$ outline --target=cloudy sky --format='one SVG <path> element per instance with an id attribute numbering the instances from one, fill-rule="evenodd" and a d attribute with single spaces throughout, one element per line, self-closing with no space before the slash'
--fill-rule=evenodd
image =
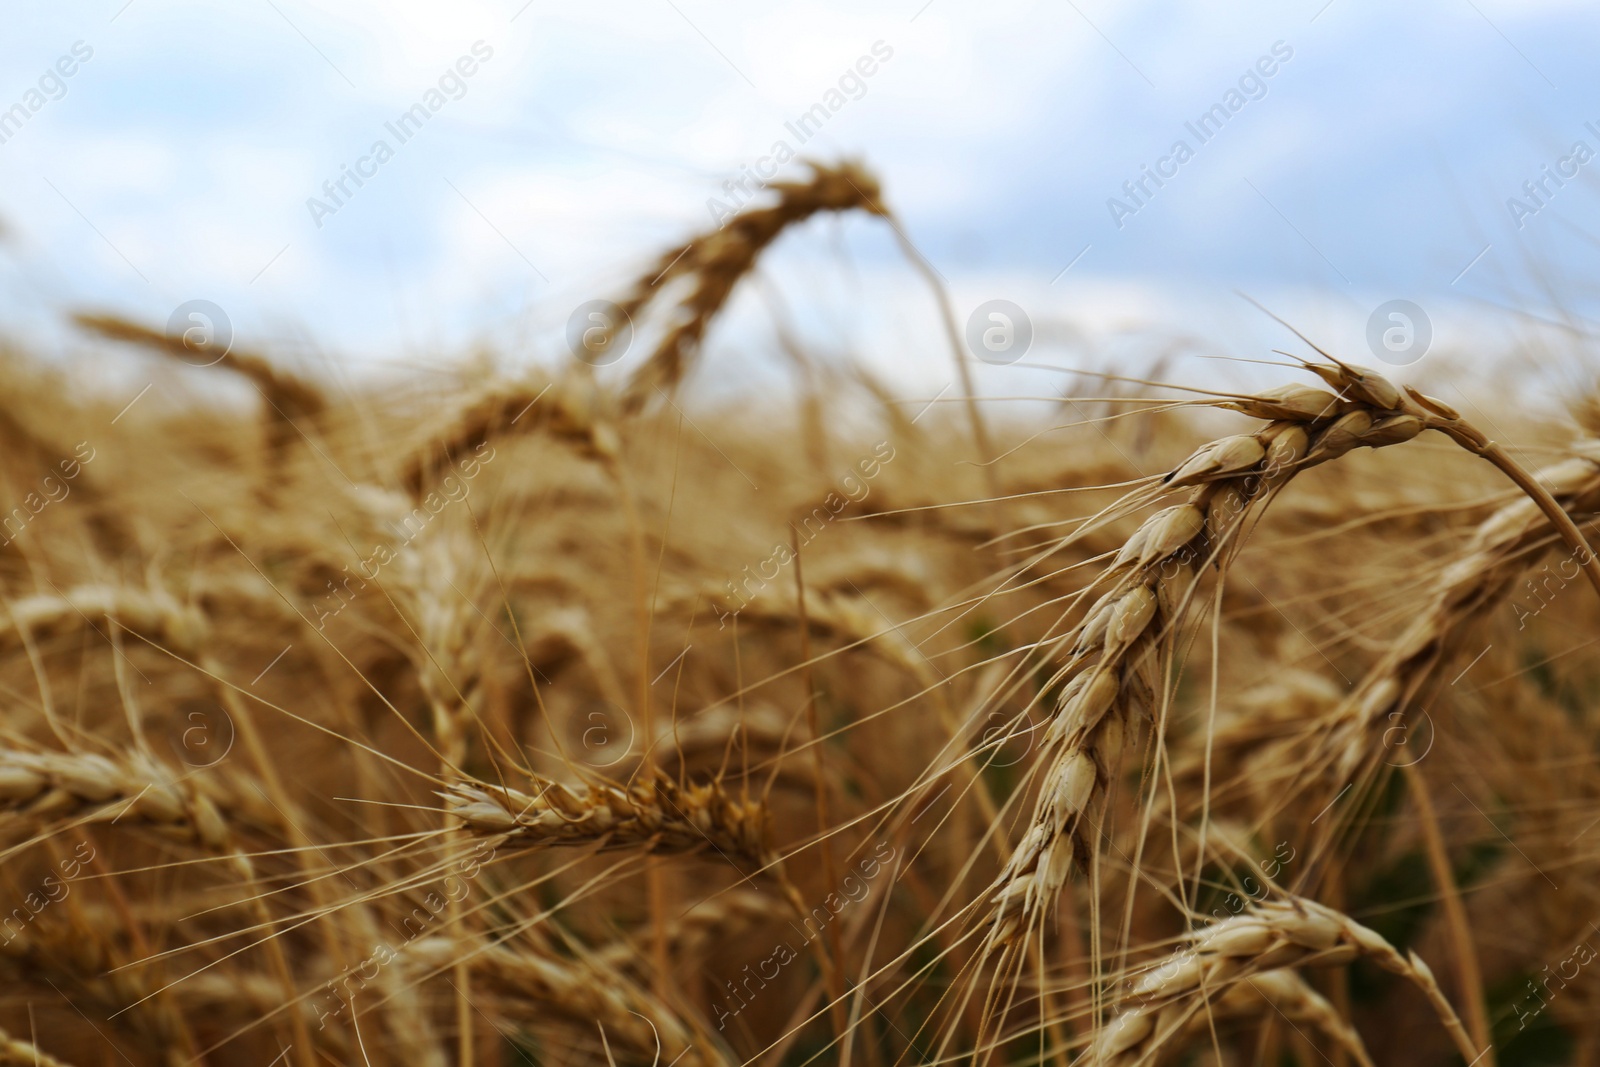
<path id="1" fill-rule="evenodd" d="M 1440 351 L 1582 340 L 1597 308 L 1587 278 L 1599 261 L 1600 13 L 1577 0 L 1331 0 L 1153 3 L 910 0 L 753 5 L 711 0 L 629 0 L 557 5 L 541 0 L 63 0 L 10 8 L 0 50 L 0 312 L 10 333 L 64 346 L 59 321 L 69 309 L 110 308 L 159 325 L 185 300 L 215 301 L 244 340 L 306 347 L 355 365 L 413 366 L 457 358 L 481 343 L 528 358 L 551 358 L 578 303 L 619 293 L 659 248 L 713 223 L 713 197 L 782 142 L 808 156 L 857 156 L 878 174 L 910 237 L 949 282 L 961 317 L 996 297 L 1021 305 L 1044 343 L 1111 353 L 1128 331 L 1207 351 L 1286 340 L 1236 294 L 1246 291 L 1346 353 L 1363 358 L 1373 309 L 1400 298 L 1424 308 Z M 913 371 L 941 355 L 930 302 L 879 223 L 823 220 L 787 237 L 763 269 L 818 346 Z M 766 344 L 767 307 L 752 288 L 716 342 L 725 350 Z M 429 121 L 403 143 L 386 124 L 431 101 Z M 829 117 L 803 146 L 790 125 L 819 103 Z M 349 167 L 369 175 L 332 198 L 324 190 Z"/>

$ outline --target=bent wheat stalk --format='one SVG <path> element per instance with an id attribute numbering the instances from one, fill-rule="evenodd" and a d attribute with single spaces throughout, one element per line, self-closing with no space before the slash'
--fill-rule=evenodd
<path id="1" fill-rule="evenodd" d="M 812 161 L 810 181 L 765 182 L 764 188 L 778 194 L 778 203 L 761 207 L 748 207 L 731 216 L 718 228 L 662 253 L 656 263 L 638 279 L 631 292 L 619 304 L 624 320 L 610 324 L 604 344 L 609 345 L 621 328 L 631 323 L 671 281 L 681 278 L 691 279 L 691 289 L 675 310 L 675 317 L 649 357 L 628 380 L 621 397 L 624 412 L 638 413 L 658 390 L 673 390 L 685 376 L 711 322 L 730 297 L 738 281 L 753 268 L 758 257 L 787 228 L 823 211 L 861 210 L 882 216 L 877 180 L 857 163 L 843 162 L 834 167 Z"/>
<path id="2" fill-rule="evenodd" d="M 1543 507 L 1523 498 L 1498 510 L 1478 527 L 1462 554 L 1443 569 L 1425 607 L 1357 688 L 1332 710 L 1327 752 L 1341 784 L 1378 750 L 1372 741 L 1414 704 L 1419 694 L 1439 679 L 1471 624 L 1511 597 L 1516 580 L 1548 552 L 1551 531 Z M 1578 455 L 1537 472 L 1538 483 L 1547 484 L 1563 515 L 1586 521 L 1600 512 L 1600 443 L 1586 442 L 1577 446 Z M 1562 562 L 1579 566 L 1586 549 L 1579 547 Z"/>
<path id="3" fill-rule="evenodd" d="M 1087 868 L 1091 846 L 1080 824 L 1115 772 L 1126 734 L 1134 728 L 1136 709 L 1154 717 L 1158 696 L 1157 662 L 1164 638 L 1175 632 L 1188 599 L 1189 577 L 1213 560 L 1221 564 L 1248 512 L 1302 469 L 1338 457 L 1359 446 L 1380 447 L 1413 439 L 1424 426 L 1419 416 L 1382 409 L 1363 396 L 1348 401 L 1321 389 L 1292 385 L 1227 405 L 1271 422 L 1256 434 L 1225 437 L 1201 447 L 1164 479 L 1157 493 L 1194 486 L 1189 500 L 1152 515 L 1126 542 L 1096 584 L 1107 589 L 1065 640 L 1071 650 L 1057 677 L 1069 676 L 1044 737 L 1046 750 L 1055 753 L 1029 829 L 996 882 L 990 945 L 1009 943 L 1023 928 L 1031 929 L 1065 882 L 1074 861 Z M 1123 500 L 1129 507 L 1150 494 L 1137 489 Z"/>
<path id="4" fill-rule="evenodd" d="M 1056 755 L 1037 803 L 1032 825 L 995 884 L 990 945 L 1006 943 L 1038 920 L 1063 885 L 1075 858 L 1086 868 L 1091 845 L 1080 824 L 1115 772 L 1124 735 L 1133 727 L 1134 709 L 1155 707 L 1154 667 L 1163 637 L 1175 631 L 1188 598 L 1178 586 L 1186 573 L 1214 560 L 1221 566 L 1237 548 L 1245 517 L 1303 469 L 1338 458 L 1358 447 L 1383 447 L 1412 440 L 1426 429 L 1438 430 L 1505 470 L 1516 465 L 1449 407 L 1412 389 L 1403 392 L 1374 372 L 1336 362 L 1307 365 L 1339 394 L 1296 384 L 1225 402 L 1222 406 L 1271 422 L 1258 433 L 1221 438 L 1202 447 L 1162 480 L 1166 490 L 1197 486 L 1189 501 L 1153 515 L 1129 539 L 1097 584 L 1109 587 L 1071 635 L 1071 653 L 1057 676 L 1070 676 L 1046 735 L 1046 746 Z M 1533 478 L 1518 468 L 1513 478 L 1541 511 L 1560 513 L 1557 529 L 1580 556 L 1593 564 L 1593 554 L 1567 514 Z M 1136 489 L 1125 501 L 1131 505 L 1145 495 Z"/>
<path id="5" fill-rule="evenodd" d="M 622 442 L 610 418 L 608 399 L 593 383 L 570 373 L 537 389 L 530 385 L 497 386 L 466 404 L 440 429 L 401 462 L 399 483 L 418 500 L 455 466 L 475 472 L 487 446 L 489 460 L 494 454 L 491 442 L 498 436 L 541 431 L 556 439 L 572 443 L 583 455 L 610 462 L 618 457 Z"/>
<path id="6" fill-rule="evenodd" d="M 1257 974 L 1234 986 L 1214 1006 L 1225 1012 L 1260 1015 L 1263 1002 L 1292 1024 L 1309 1025 L 1327 1036 L 1361 1067 L 1375 1067 L 1358 1032 L 1338 1012 L 1332 1003 L 1292 970 L 1279 970 Z M 1199 1013 L 1189 1026 L 1191 1030 L 1210 1029 Z"/>
<path id="7" fill-rule="evenodd" d="M 1189 944 L 1147 969 L 1133 986 L 1128 999 L 1138 1003 L 1124 1009 L 1097 1034 L 1084 1061 L 1097 1067 L 1128 1067 L 1149 1062 L 1201 1007 L 1204 997 L 1223 994 L 1236 984 L 1291 967 L 1344 964 L 1361 957 L 1415 984 L 1428 999 L 1456 1047 L 1470 1064 L 1479 1054 L 1425 962 L 1413 952 L 1406 958 L 1377 933 L 1332 909 L 1304 899 L 1291 897 L 1257 904 L 1248 911 L 1216 923 L 1198 933 Z"/>
<path id="8" fill-rule="evenodd" d="M 282 462 L 290 446 L 302 433 L 295 420 L 304 419 L 317 424 L 326 412 L 328 404 L 320 389 L 312 383 L 277 366 L 265 356 L 231 346 L 201 366 L 215 366 L 232 370 L 252 381 L 269 409 L 263 412 L 268 451 L 276 462 Z M 213 356 L 209 342 L 198 346 L 190 343 L 187 335 L 175 336 L 111 314 L 80 313 L 73 317 L 77 325 L 109 339 L 139 346 L 191 363 L 198 358 Z"/>

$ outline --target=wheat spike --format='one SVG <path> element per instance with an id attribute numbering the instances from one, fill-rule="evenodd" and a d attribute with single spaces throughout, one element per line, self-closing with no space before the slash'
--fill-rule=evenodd
<path id="1" fill-rule="evenodd" d="M 1479 1055 L 1426 964 L 1413 954 L 1408 959 L 1375 932 L 1320 904 L 1293 897 L 1254 904 L 1245 912 L 1202 929 L 1185 947 L 1145 969 L 1138 977 L 1115 1018 L 1096 1034 L 1086 1060 L 1097 1067 L 1128 1067 L 1147 1062 L 1182 1027 L 1204 997 L 1220 996 L 1235 984 L 1288 967 L 1345 964 L 1359 956 L 1416 984 L 1426 995 L 1458 1049 L 1470 1061 Z"/>

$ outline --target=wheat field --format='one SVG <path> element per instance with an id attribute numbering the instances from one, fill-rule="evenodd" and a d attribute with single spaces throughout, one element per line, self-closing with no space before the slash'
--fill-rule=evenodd
<path id="1" fill-rule="evenodd" d="M 351 389 L 243 347 L 200 361 L 181 338 L 90 310 L 77 323 L 97 345 L 69 361 L 7 349 L 0 417 L 3 745 L 0 749 L 0 1062 L 23 1064 L 590 1064 L 1599 1065 L 1600 775 L 1595 762 L 1599 567 L 1588 547 L 1600 509 L 1600 408 L 1586 389 L 1564 410 L 1483 398 L 1459 405 L 1393 382 L 1289 331 L 1254 393 L 1208 391 L 1201 382 L 1067 374 L 1039 419 L 975 400 L 967 359 L 945 398 L 899 396 L 864 367 L 822 367 L 795 350 L 796 389 L 754 402 L 693 400 L 706 332 L 767 246 L 823 212 L 862 212 L 902 231 L 864 168 L 818 165 L 712 232 L 665 251 L 618 300 L 651 343 L 614 369 L 567 358 L 530 372 L 485 357 L 437 376 Z M 108 360 L 161 386 L 144 404 L 81 387 Z M 909 273 L 935 281 L 906 239 Z"/>

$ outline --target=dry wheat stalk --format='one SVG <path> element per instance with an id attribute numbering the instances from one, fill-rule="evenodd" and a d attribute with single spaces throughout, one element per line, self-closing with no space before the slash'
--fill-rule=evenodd
<path id="1" fill-rule="evenodd" d="M 91 753 L 32 752 L 0 749 L 0 812 L 9 816 L 9 823 L 30 829 L 67 816 L 82 821 L 148 827 L 177 840 L 196 842 L 209 849 L 225 853 L 233 848 L 233 837 L 222 811 L 249 817 L 240 802 L 203 776 L 174 777 L 166 768 L 138 752 L 114 759 Z"/>
<path id="2" fill-rule="evenodd" d="M 1332 1003 L 1292 970 L 1281 970 L 1254 975 L 1247 980 L 1248 991 L 1252 994 L 1248 1008 L 1259 1011 L 1258 997 L 1270 1005 L 1288 1021 L 1308 1024 L 1324 1034 L 1354 1059 L 1359 1067 L 1375 1067 L 1358 1031 L 1342 1017 Z M 1241 994 L 1247 991 L 1245 986 L 1237 986 Z"/>
<path id="3" fill-rule="evenodd" d="M 1138 1004 L 1125 1008 L 1097 1034 L 1084 1061 L 1099 1067 L 1132 1067 L 1149 1062 L 1160 1048 L 1173 1038 L 1199 1006 L 1198 999 L 1224 993 L 1236 983 L 1289 967 L 1344 964 L 1360 956 L 1414 983 L 1426 995 L 1459 1051 L 1471 1062 L 1479 1055 L 1426 964 L 1414 953 L 1405 958 L 1379 934 L 1324 906 L 1294 897 L 1259 903 L 1243 913 L 1202 929 L 1187 946 L 1147 968 L 1128 994 Z"/>
<path id="4" fill-rule="evenodd" d="M 673 922 L 666 934 L 672 960 L 680 965 L 701 959 L 714 943 L 736 936 L 758 923 L 786 915 L 787 901 L 749 889 L 735 888 L 720 893 L 697 905 L 687 914 Z M 595 949 L 593 959 L 604 967 L 620 971 L 636 970 L 647 963 L 647 958 L 632 941 L 621 940 Z"/>
<path id="5" fill-rule="evenodd" d="M 1523 497 L 1501 507 L 1478 525 L 1460 553 L 1441 567 L 1422 609 L 1348 695 L 1321 675 L 1278 665 L 1270 679 L 1235 701 L 1234 713 L 1219 721 L 1212 748 L 1214 763 L 1246 770 L 1254 764 L 1292 768 L 1299 778 L 1305 765 L 1326 766 L 1337 789 L 1375 749 L 1375 739 L 1435 681 L 1459 651 L 1474 622 L 1500 608 L 1515 592 L 1514 584 L 1552 550 L 1552 532 L 1539 507 Z M 1576 456 L 1536 472 L 1536 477 L 1575 520 L 1587 523 L 1600 513 L 1600 445 L 1588 440 L 1572 446 Z M 1179 799 L 1198 797 L 1203 779 L 1203 757 L 1198 751 L 1187 751 L 1174 760 L 1174 791 Z M 1299 745 L 1313 728 L 1324 732 L 1322 758 L 1292 759 L 1281 749 Z M 1269 793 L 1282 785 L 1277 775 L 1244 774 L 1239 779 Z M 1261 795 L 1259 807 L 1267 808 L 1269 798 Z"/>
<path id="6" fill-rule="evenodd" d="M 1345 385 L 1351 399 L 1297 384 L 1233 402 L 1228 406 L 1271 422 L 1256 434 L 1226 437 L 1202 446 L 1163 480 L 1164 490 L 1197 487 L 1188 500 L 1151 515 L 1127 541 L 1096 584 L 1106 590 L 1067 637 L 1070 653 L 1058 676 L 1070 675 L 1044 737 L 1047 751 L 1056 752 L 1030 828 L 1000 876 L 993 899 L 995 924 L 990 943 L 1003 943 L 1034 922 L 1061 889 L 1074 860 L 1087 867 L 1091 840 L 1080 825 L 1091 803 L 1102 794 L 1115 771 L 1126 735 L 1136 726 L 1135 710 L 1156 715 L 1160 642 L 1176 630 L 1192 571 L 1236 548 L 1234 538 L 1248 511 L 1304 468 L 1335 458 L 1359 446 L 1380 447 L 1413 439 L 1425 427 L 1422 417 L 1377 405 L 1400 403 L 1392 385 L 1385 391 L 1351 380 Z"/>
<path id="7" fill-rule="evenodd" d="M 442 793 L 447 811 L 473 833 L 500 839 L 514 847 L 535 848 L 553 845 L 598 845 L 604 849 L 640 847 L 653 852 L 687 852 L 710 848 L 727 857 L 739 857 L 763 867 L 772 861 L 767 846 L 767 812 L 761 803 L 737 801 L 715 782 L 680 785 L 659 772 L 643 771 L 627 786 L 595 781 L 573 788 L 525 771 L 539 789 L 534 794 L 477 780 L 453 783 Z"/>
<path id="8" fill-rule="evenodd" d="M 401 462 L 399 482 L 418 499 L 450 469 L 474 455 L 498 436 L 541 430 L 555 439 L 571 442 L 582 454 L 610 462 L 620 454 L 621 440 L 613 424 L 610 397 L 600 392 L 593 381 L 570 372 L 536 389 L 534 385 L 500 385 L 484 391 L 448 418 L 448 424 L 434 433 Z"/>
<path id="9" fill-rule="evenodd" d="M 255 384 L 266 405 L 263 417 L 269 453 L 280 462 L 290 446 L 302 433 L 295 420 L 303 419 L 315 424 L 320 421 L 328 406 L 322 392 L 310 382 L 279 367 L 263 355 L 232 347 L 213 364 L 237 372 Z M 116 315 L 84 313 L 73 316 L 77 324 L 101 336 L 150 349 L 186 361 L 211 352 L 195 350 L 185 339 L 135 323 Z"/>
<path id="10" fill-rule="evenodd" d="M 89 916 L 76 907 L 68 923 L 31 922 L 0 942 L 0 955 L 17 968 L 19 982 L 36 982 L 48 978 L 90 998 L 111 1017 L 175 1066 L 189 1062 L 196 1049 L 188 1024 L 172 990 L 166 988 L 159 974 L 137 967 L 116 968 L 123 962 L 111 948 L 112 937 L 124 932 L 117 926 L 101 927 L 88 923 Z"/>
<path id="11" fill-rule="evenodd" d="M 805 600 L 807 629 L 815 636 L 838 638 L 853 648 L 857 646 L 906 671 L 929 689 L 943 681 L 933 669 L 929 660 L 890 619 L 862 595 L 807 587 Z M 745 601 L 736 601 L 721 591 L 715 592 L 710 597 L 713 610 L 720 616 L 736 615 L 744 624 L 776 626 L 791 629 L 798 625 L 798 603 L 791 590 L 774 586 Z"/>
<path id="12" fill-rule="evenodd" d="M 1274 657 L 1270 678 L 1230 699 L 1219 711 L 1210 742 L 1212 766 L 1231 768 L 1235 772 L 1228 788 L 1241 792 L 1240 803 L 1250 802 L 1252 810 L 1270 810 L 1282 783 L 1276 770 L 1298 774 L 1299 761 L 1290 759 L 1280 746 L 1294 743 L 1344 697 L 1345 690 L 1322 674 L 1289 666 Z M 1178 802 L 1180 817 L 1196 812 L 1205 796 L 1205 744 L 1185 746 L 1174 754 L 1172 799 Z M 1210 804 L 1214 821 L 1220 799 L 1213 793 Z M 1163 790 L 1160 795 L 1165 800 L 1169 791 Z"/>
<path id="13" fill-rule="evenodd" d="M 568 663 L 579 663 L 585 667 L 602 697 L 619 709 L 628 706 L 630 698 L 605 643 L 596 631 L 592 612 L 581 604 L 551 603 L 547 596 L 541 599 L 541 611 L 518 627 L 529 660 L 542 675 L 548 675 L 554 680 Z"/>
<path id="14" fill-rule="evenodd" d="M 166 591 L 157 588 L 143 589 L 134 586 L 97 583 L 73 586 L 58 594 L 38 594 L 7 601 L 0 610 L 0 640 L 17 633 L 33 637 L 77 629 L 85 625 L 96 627 L 110 619 L 131 629 L 163 640 L 176 652 L 191 653 L 197 649 L 206 632 L 205 618 L 196 610 L 182 605 Z"/>
<path id="15" fill-rule="evenodd" d="M 1540 486 L 1448 406 L 1413 390 L 1401 391 L 1375 373 L 1342 364 L 1308 365 L 1339 394 L 1296 384 L 1225 402 L 1223 406 L 1271 422 L 1257 434 L 1226 437 L 1204 445 L 1162 480 L 1166 490 L 1198 485 L 1188 502 L 1154 514 L 1129 539 L 1097 584 L 1109 587 L 1071 635 L 1072 651 L 1061 673 L 1071 675 L 1046 736 L 1046 745 L 1057 753 L 1035 810 L 1033 824 L 995 885 L 993 943 L 1004 943 L 1039 917 L 1065 881 L 1074 858 L 1086 865 L 1091 845 L 1080 824 L 1092 802 L 1101 797 L 1116 767 L 1124 735 L 1134 726 L 1134 708 L 1155 708 L 1155 664 L 1162 635 L 1174 633 L 1186 595 L 1177 585 L 1189 569 L 1234 552 L 1245 515 L 1302 470 L 1364 447 L 1378 448 L 1407 441 L 1432 428 L 1502 468 L 1574 545 L 1588 551 L 1571 520 Z"/>
<path id="16" fill-rule="evenodd" d="M 791 744 L 807 742 L 810 738 L 806 724 L 775 705 L 765 702 L 748 704 L 743 710 L 729 703 L 708 708 L 687 717 L 657 726 L 658 763 L 688 762 L 698 757 L 722 755 L 728 750 L 730 738 L 738 745 L 772 749 L 781 747 L 787 739 Z"/>
<path id="17" fill-rule="evenodd" d="M 1442 570 L 1427 604 L 1355 690 L 1331 711 L 1332 728 L 1327 747 L 1338 782 L 1344 782 L 1378 750 L 1372 742 L 1443 672 L 1473 622 L 1499 607 L 1514 592 L 1514 585 L 1551 547 L 1550 523 L 1532 500 L 1519 499 L 1498 510 L 1477 528 L 1462 554 Z M 1600 511 L 1600 444 L 1588 442 L 1576 446 L 1580 454 L 1538 472 L 1535 477 L 1546 486 L 1565 512 L 1585 521 Z M 1562 583 L 1578 577 L 1575 569 Z M 1561 563 L 1577 562 L 1571 555 Z"/>
<path id="18" fill-rule="evenodd" d="M 249 800 L 230 795 L 209 776 L 191 774 L 178 778 L 139 750 L 116 760 L 95 754 L 0 750 L 0 830 L 10 822 L 31 836 L 28 845 L 46 839 L 61 821 L 146 829 L 172 839 L 196 845 L 224 859 L 228 873 L 243 885 L 241 905 L 259 926 L 270 929 L 273 923 L 266 899 L 257 882 L 254 862 L 235 837 L 230 821 L 275 829 L 278 821 Z M 283 944 L 273 935 L 265 939 L 265 953 L 274 969 L 280 996 L 293 996 L 294 982 Z M 305 1044 L 304 1019 L 292 1018 L 296 1039 Z M 108 976 L 115 981 L 128 972 Z M 75 907 L 74 913 L 82 917 L 83 909 Z"/>
<path id="19" fill-rule="evenodd" d="M 654 351 L 629 379 L 620 399 L 625 412 L 641 411 L 657 390 L 673 390 L 682 380 L 699 350 L 710 322 L 725 304 L 740 278 L 751 270 L 760 254 L 787 228 L 823 211 L 862 210 L 879 216 L 886 213 L 879 200 L 879 187 L 875 178 L 859 165 L 847 161 L 834 166 L 812 162 L 810 180 L 765 182 L 765 188 L 777 194 L 778 202 L 767 207 L 745 207 L 718 229 L 696 236 L 683 245 L 665 251 L 618 305 L 628 321 L 635 320 L 667 284 L 682 277 L 692 280 L 690 292 L 681 300 Z M 612 335 L 628 322 L 612 323 Z"/>
<path id="20" fill-rule="evenodd" d="M 276 977 L 265 972 L 215 968 L 187 974 L 169 988 L 185 1012 L 205 1015 L 208 1021 L 226 1020 L 229 1025 L 262 1020 L 280 1011 L 286 1003 L 283 987 Z M 321 1009 L 314 991 L 310 995 L 297 994 L 299 999 L 292 1009 L 302 1017 L 318 1046 L 325 1046 L 337 1056 L 352 1052 L 344 1031 L 331 1025 L 317 1029 Z M 338 970 L 322 966 L 318 969 L 338 974 Z M 170 912 L 172 907 L 168 903 L 164 910 Z"/>
<path id="21" fill-rule="evenodd" d="M 746 750 L 751 761 L 765 766 L 770 758 L 802 749 L 813 740 L 805 717 L 764 702 L 748 704 L 742 709 L 731 703 L 705 709 L 691 717 L 657 725 L 656 764 L 680 776 L 685 773 L 703 774 L 712 770 L 706 765 L 715 760 L 718 777 L 738 772 L 728 764 Z M 811 790 L 816 786 L 815 767 L 808 761 L 776 758 L 771 769 L 776 784 Z"/>
<path id="22" fill-rule="evenodd" d="M 1517 577 L 1526 574 L 1551 550 L 1552 534 L 1539 508 L 1529 499 L 1517 499 L 1495 511 L 1476 528 L 1461 552 L 1438 569 L 1437 578 L 1420 611 L 1349 694 L 1319 674 L 1276 665 L 1271 678 L 1230 704 L 1233 713 L 1219 720 L 1212 746 L 1213 763 L 1238 769 L 1237 784 L 1250 788 L 1259 811 L 1283 803 L 1284 773 L 1306 782 L 1306 767 L 1326 767 L 1333 790 L 1341 788 L 1362 762 L 1380 750 L 1378 737 L 1440 677 L 1476 621 L 1498 609 L 1514 594 Z M 1586 523 L 1600 513 L 1600 445 L 1586 441 L 1574 446 L 1577 456 L 1537 472 L 1536 477 L 1575 519 Z M 1174 795 L 1199 805 L 1205 765 L 1201 751 L 1186 751 L 1173 760 Z M 1315 732 L 1318 751 L 1301 758 L 1289 754 Z"/>
<path id="23" fill-rule="evenodd" d="M 1220 996 L 1205 1004 L 1197 1003 L 1183 1029 L 1149 1062 L 1160 1062 L 1162 1051 L 1176 1053 L 1194 1041 L 1207 1041 L 1214 1021 L 1236 1018 L 1274 1022 L 1273 1011 L 1290 1023 L 1309 1026 L 1325 1035 L 1339 1048 L 1349 1054 L 1359 1067 L 1375 1067 L 1359 1033 L 1339 1015 L 1332 1003 L 1314 989 L 1293 970 L 1284 969 L 1255 974 L 1228 987 Z"/>
<path id="24" fill-rule="evenodd" d="M 433 731 L 445 772 L 465 765 L 482 675 L 473 641 L 483 616 L 474 602 L 480 576 L 472 566 L 469 545 L 463 538 L 441 535 L 424 543 L 400 559 L 400 601 L 411 615 L 407 623 L 422 648 L 413 656 L 418 684 L 432 712 Z"/>

